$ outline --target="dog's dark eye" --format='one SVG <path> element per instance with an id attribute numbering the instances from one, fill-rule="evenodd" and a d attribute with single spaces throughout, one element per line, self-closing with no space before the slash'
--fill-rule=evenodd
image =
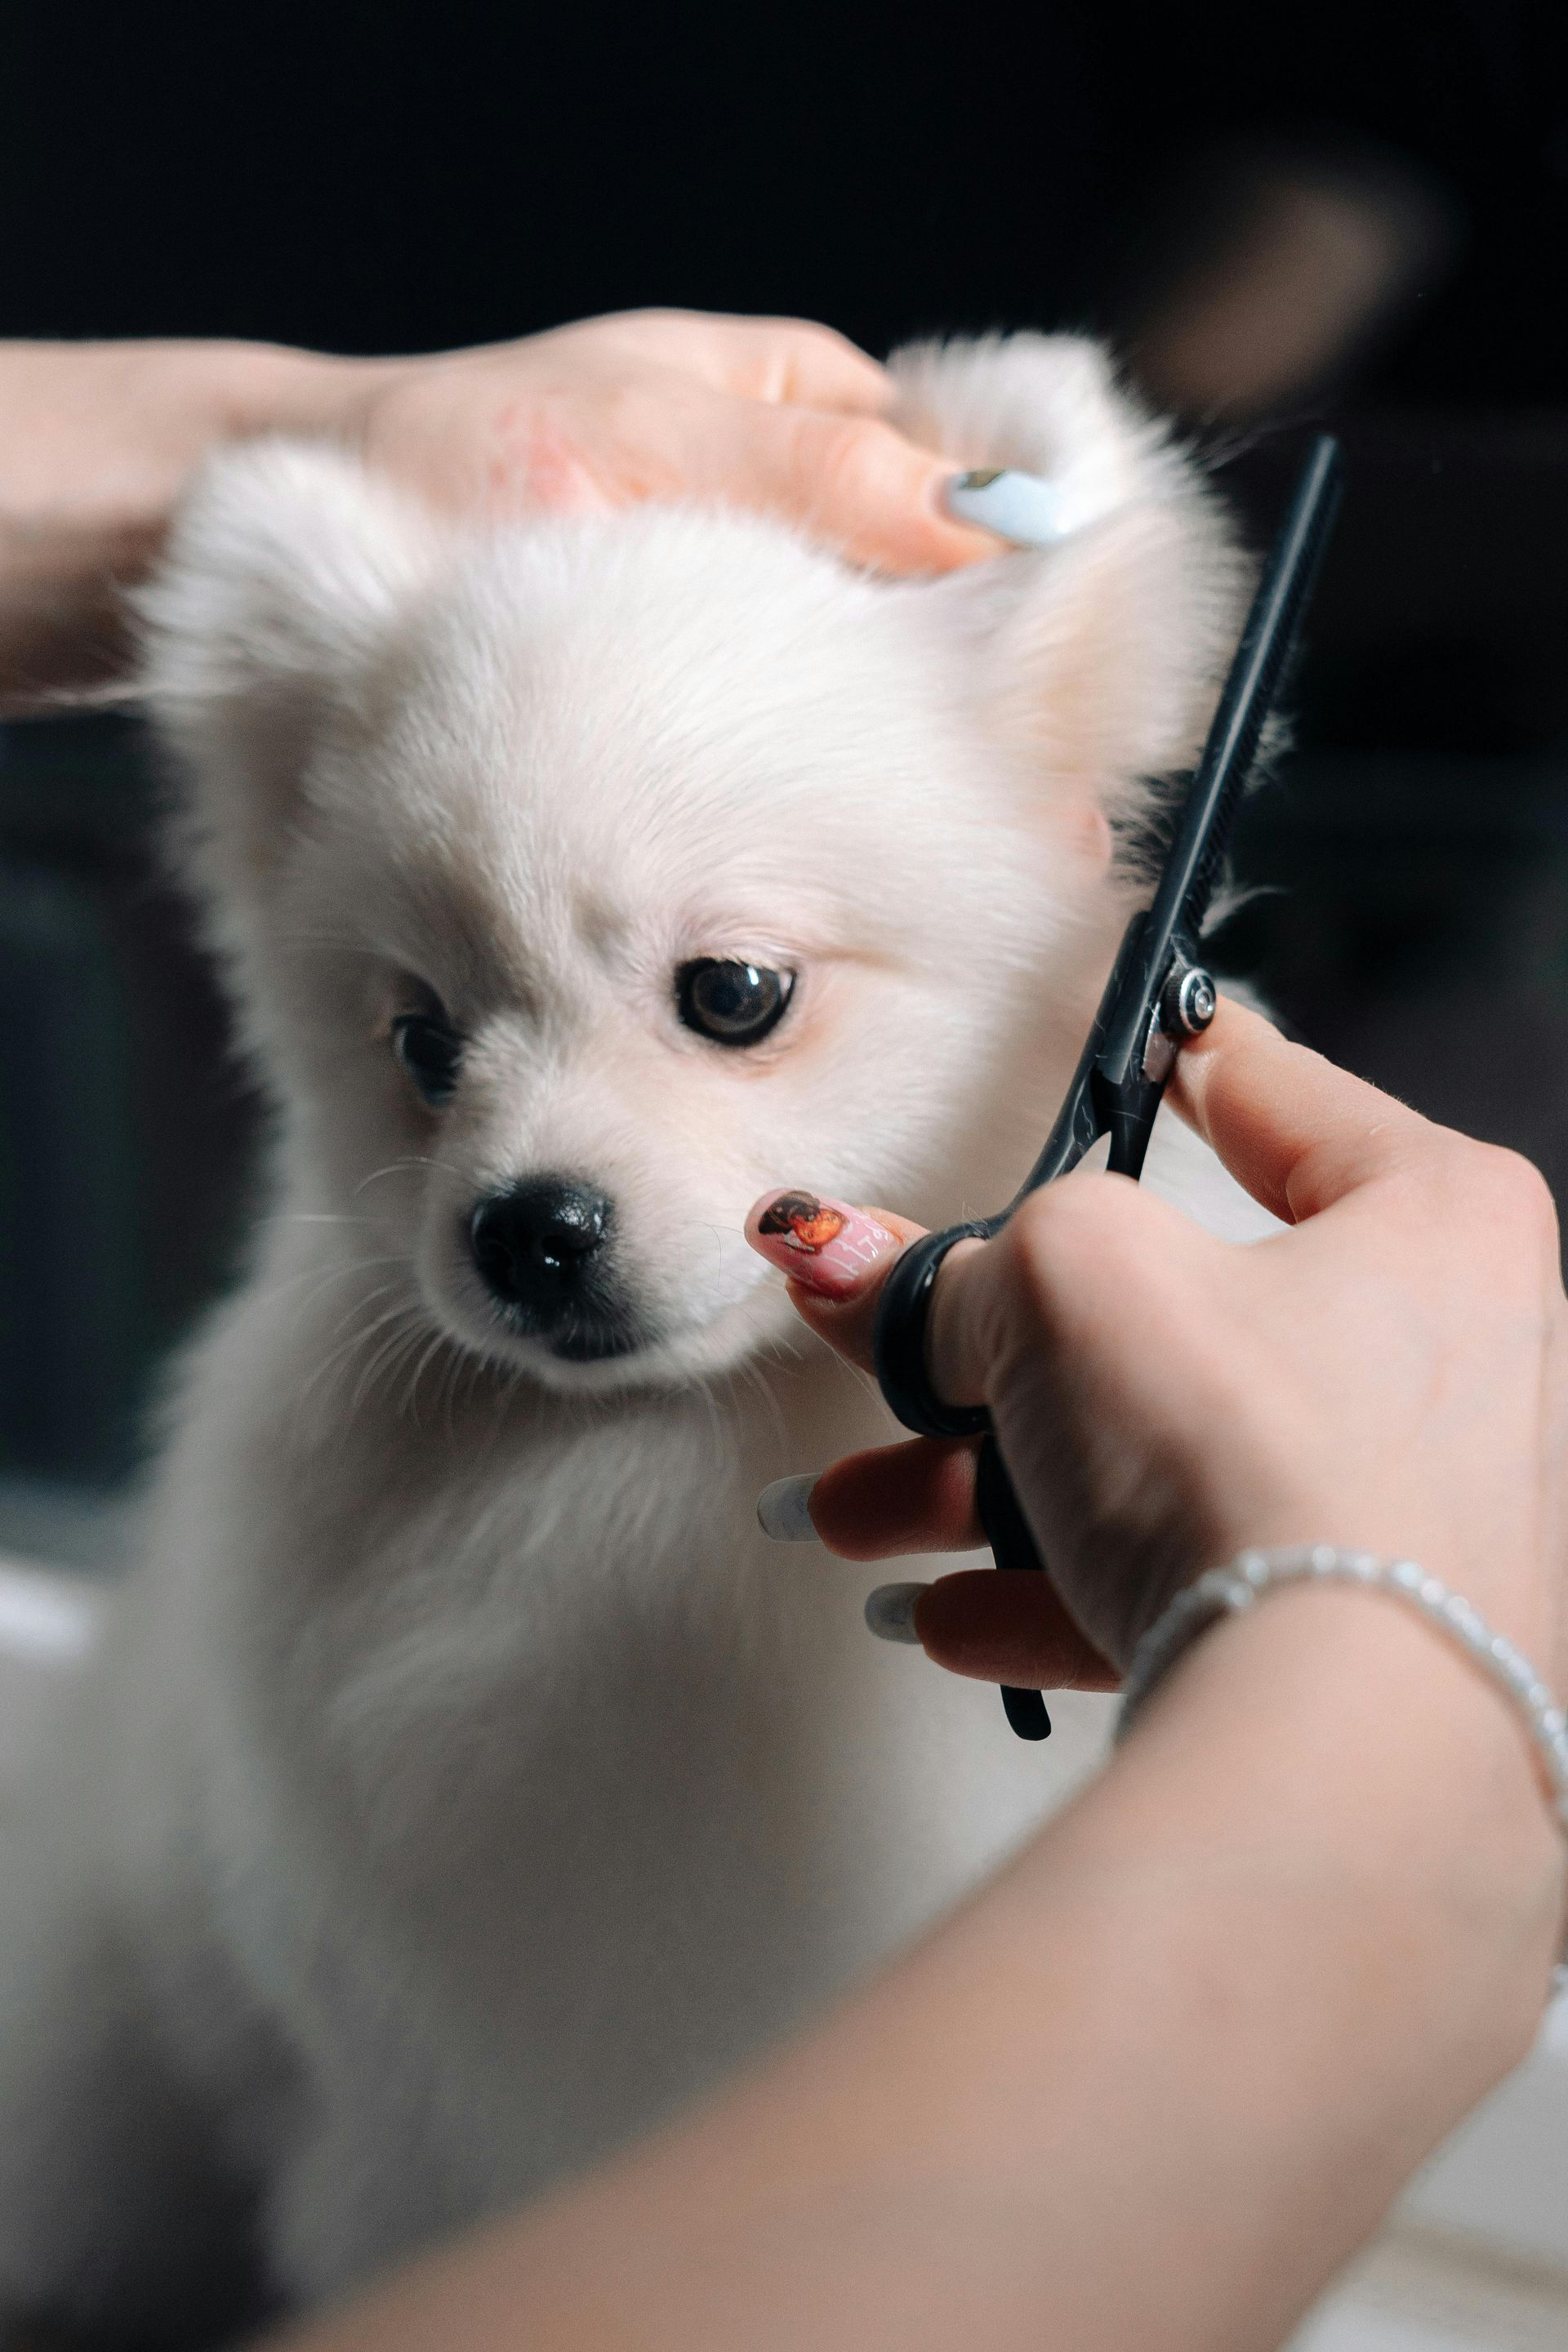
<path id="1" fill-rule="evenodd" d="M 795 976 L 740 961 L 701 959 L 682 965 L 676 973 L 676 1001 L 680 1019 L 689 1028 L 713 1041 L 734 1047 L 755 1045 L 775 1026 L 789 1004 Z"/>
<path id="2" fill-rule="evenodd" d="M 462 1055 L 462 1039 L 445 1018 L 438 1013 L 423 1012 L 399 1014 L 391 1023 L 391 1038 L 395 1056 L 425 1101 L 434 1107 L 443 1103 L 452 1093 L 458 1082 Z"/>

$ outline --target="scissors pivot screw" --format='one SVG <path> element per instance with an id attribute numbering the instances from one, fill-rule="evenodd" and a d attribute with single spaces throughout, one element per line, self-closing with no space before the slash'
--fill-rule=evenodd
<path id="1" fill-rule="evenodd" d="M 1168 1035 L 1176 1038 L 1199 1034 L 1213 1022 L 1217 1007 L 1217 992 L 1210 973 L 1200 968 L 1179 964 L 1165 985 L 1161 1004 L 1161 1024 Z"/>

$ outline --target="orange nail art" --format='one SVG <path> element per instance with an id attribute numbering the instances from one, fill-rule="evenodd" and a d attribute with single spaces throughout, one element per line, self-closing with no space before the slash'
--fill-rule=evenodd
<path id="1" fill-rule="evenodd" d="M 847 1297 L 858 1288 L 868 1272 L 902 1247 L 897 1237 L 860 1210 L 797 1189 L 766 1195 L 753 1208 L 745 1223 L 746 1238 L 752 1247 L 803 1285 L 827 1297 Z"/>

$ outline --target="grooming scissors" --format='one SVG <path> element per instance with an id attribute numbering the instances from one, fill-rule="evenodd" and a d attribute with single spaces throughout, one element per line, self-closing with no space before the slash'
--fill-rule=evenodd
<path id="1" fill-rule="evenodd" d="M 875 1365 L 884 1398 L 898 1418 L 916 1433 L 937 1438 L 982 1437 L 975 1478 L 978 1512 L 998 1569 L 1040 1570 L 1043 1565 L 1001 1459 L 985 1407 L 946 1405 L 931 1388 L 926 1368 L 926 1328 L 935 1280 L 947 1252 L 960 1240 L 994 1236 L 1031 1192 L 1072 1170 L 1100 1136 L 1110 1136 L 1109 1169 L 1139 1179 L 1155 1117 L 1182 1043 L 1206 1029 L 1216 1009 L 1216 988 L 1201 958 L 1202 929 L 1262 734 L 1282 687 L 1340 496 L 1340 452 L 1331 436 L 1314 439 L 1261 578 L 1202 754 L 1175 808 L 1171 840 L 1152 901 L 1127 927 L 1081 1058 L 1044 1149 L 1014 1201 L 998 1213 L 927 1234 L 899 1257 L 885 1285 L 875 1330 Z M 1052 1727 L 1040 1691 L 1003 1687 L 1007 1720 L 1019 1738 L 1041 1740 Z"/>

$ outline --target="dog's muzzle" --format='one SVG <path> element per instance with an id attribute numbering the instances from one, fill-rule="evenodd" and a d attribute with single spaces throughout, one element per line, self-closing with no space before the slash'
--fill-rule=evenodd
<path id="1" fill-rule="evenodd" d="M 544 1176 L 529 1180 L 478 1203 L 469 1220 L 468 1241 L 474 1265 L 513 1330 L 543 1339 L 552 1353 L 568 1360 L 588 1362 L 627 1353 L 639 1345 L 640 1334 L 613 1276 L 609 1242 L 614 1209 L 609 1200 L 569 1178 Z"/>

